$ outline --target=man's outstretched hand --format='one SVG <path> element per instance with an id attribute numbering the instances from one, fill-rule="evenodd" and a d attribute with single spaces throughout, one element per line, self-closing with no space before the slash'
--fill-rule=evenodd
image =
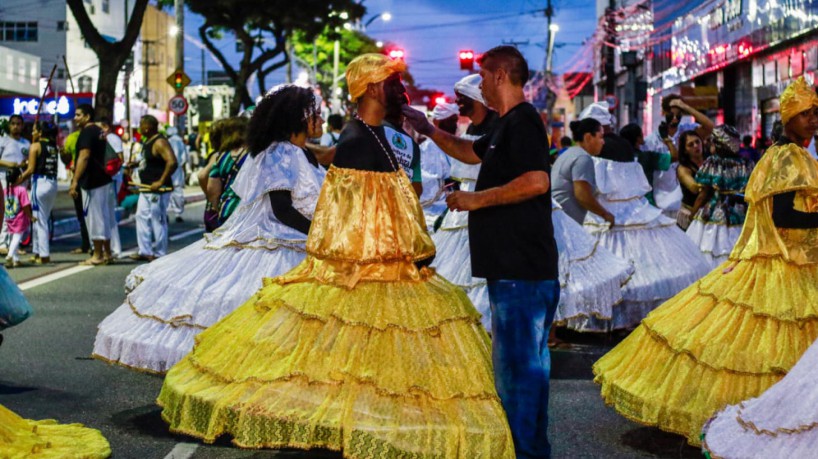
<path id="1" fill-rule="evenodd" d="M 407 105 L 403 105 L 402 110 L 407 122 L 411 125 L 414 130 L 423 135 L 430 136 L 434 131 L 434 127 L 428 120 L 425 114 Z"/>

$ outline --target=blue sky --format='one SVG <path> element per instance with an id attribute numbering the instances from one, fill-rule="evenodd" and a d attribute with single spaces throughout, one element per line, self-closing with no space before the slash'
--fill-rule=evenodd
<path id="1" fill-rule="evenodd" d="M 373 38 L 402 46 L 406 51 L 410 70 L 419 86 L 451 93 L 452 84 L 466 74 L 458 68 L 457 52 L 461 49 L 474 49 L 477 53 L 507 41 L 528 42 L 519 46 L 532 68 L 543 69 L 548 25 L 542 12 L 546 5 L 546 0 L 411 0 L 366 0 L 367 13 L 364 20 L 388 10 L 393 16 L 389 23 L 377 18 L 365 31 Z M 554 69 L 557 73 L 573 63 L 572 58 L 580 49 L 580 44 L 593 33 L 597 20 L 595 16 L 595 2 L 591 0 L 552 0 L 555 11 L 554 22 L 560 26 L 556 41 L 558 46 L 554 56 Z M 186 68 L 195 84 L 200 81 L 201 53 L 189 40 L 186 44 Z M 201 18 L 189 12 L 186 17 L 186 35 L 198 40 L 198 27 L 203 22 Z M 238 61 L 233 38 L 220 41 L 219 46 L 233 63 Z M 283 82 L 286 77 L 282 71 L 268 77 L 268 86 Z M 206 54 L 206 68 L 210 70 L 220 68 L 215 60 Z"/>

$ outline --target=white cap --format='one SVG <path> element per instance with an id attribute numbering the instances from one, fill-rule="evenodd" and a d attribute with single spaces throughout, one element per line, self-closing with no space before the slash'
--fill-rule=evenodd
<path id="1" fill-rule="evenodd" d="M 437 120 L 443 120 L 449 118 L 453 116 L 459 115 L 459 108 L 457 104 L 451 103 L 442 103 L 436 105 L 432 113 L 432 119 Z"/>
<path id="2" fill-rule="evenodd" d="M 606 126 L 610 126 L 612 123 L 612 115 L 610 114 L 608 102 L 604 101 L 599 102 L 595 102 L 584 109 L 579 115 L 578 119 L 592 118 L 600 122 L 601 125 Z"/>
<path id="3" fill-rule="evenodd" d="M 454 86 L 454 90 L 459 93 L 474 100 L 479 102 L 484 105 L 486 104 L 481 91 L 480 86 L 482 79 L 479 74 L 473 74 L 465 77 L 459 81 Z"/>

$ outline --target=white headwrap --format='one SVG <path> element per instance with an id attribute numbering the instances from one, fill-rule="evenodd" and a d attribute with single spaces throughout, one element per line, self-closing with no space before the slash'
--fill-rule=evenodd
<path id="1" fill-rule="evenodd" d="M 437 120 L 443 120 L 449 118 L 453 116 L 459 115 L 459 108 L 457 104 L 451 103 L 440 103 L 435 106 L 432 113 L 432 119 Z"/>
<path id="2" fill-rule="evenodd" d="M 481 92 L 480 85 L 482 80 L 479 74 L 473 74 L 465 77 L 459 81 L 454 86 L 454 90 L 459 93 L 481 103 L 481 104 L 486 105 L 486 103 Z"/>
<path id="3" fill-rule="evenodd" d="M 609 111 L 609 107 L 608 102 L 604 101 L 599 102 L 595 102 L 584 109 L 580 114 L 578 119 L 592 118 L 600 122 L 601 125 L 606 126 L 610 126 L 612 123 L 612 116 Z"/>
<path id="4" fill-rule="evenodd" d="M 165 131 L 167 136 L 170 137 L 178 134 L 177 128 L 172 126 L 168 126 Z"/>

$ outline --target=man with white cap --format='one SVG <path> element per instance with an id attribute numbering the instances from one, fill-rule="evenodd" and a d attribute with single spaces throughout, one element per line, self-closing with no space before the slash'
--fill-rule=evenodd
<path id="1" fill-rule="evenodd" d="M 488 108 L 481 92 L 480 85 L 482 80 L 479 74 L 473 74 L 465 77 L 459 81 L 454 85 L 456 100 L 461 115 L 469 118 L 471 122 L 466 131 L 468 138 L 475 139 L 489 132 L 491 127 L 497 118 L 497 113 L 489 108 Z"/>
<path id="2" fill-rule="evenodd" d="M 175 220 L 178 224 L 183 221 L 182 217 L 185 201 L 184 197 L 185 175 L 185 166 L 188 162 L 189 158 L 189 154 L 184 144 L 183 139 L 179 136 L 177 128 L 170 126 L 166 130 L 167 139 L 173 151 L 178 165 L 171 177 L 173 188 L 168 209 L 169 213 L 176 214 Z"/>
<path id="3" fill-rule="evenodd" d="M 421 170 L 423 181 L 423 192 L 419 198 L 427 218 L 427 224 L 431 227 L 437 219 L 446 209 L 444 187 L 450 175 L 451 166 L 448 157 L 431 139 L 427 138 L 420 144 L 421 158 Z M 451 134 L 455 134 L 459 115 L 458 105 L 451 103 L 442 103 L 435 106 L 432 113 L 432 121 L 435 126 Z"/>
<path id="4" fill-rule="evenodd" d="M 634 161 L 634 153 L 632 145 L 617 134 L 612 126 L 613 122 L 613 117 L 610 112 L 608 103 L 604 101 L 593 103 L 584 109 L 580 114 L 579 119 L 592 118 L 598 121 L 602 125 L 604 144 L 601 152 L 599 156 L 602 158 L 624 162 L 630 162 Z"/>

